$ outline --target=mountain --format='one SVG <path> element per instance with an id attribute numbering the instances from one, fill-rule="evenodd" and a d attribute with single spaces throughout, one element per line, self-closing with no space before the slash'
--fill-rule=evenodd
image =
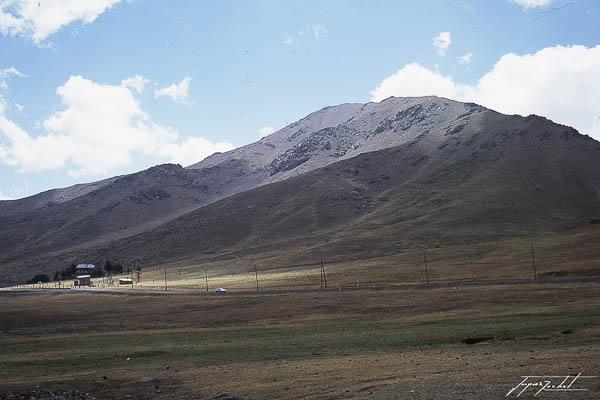
<path id="1" fill-rule="evenodd" d="M 65 188 L 49 190 L 23 199 L 17 200 L 0 201 L 0 221 L 5 221 L 11 218 L 23 217 L 28 214 L 43 207 L 54 204 L 59 204 L 73 199 L 91 192 L 111 183 L 119 177 L 112 177 L 104 180 L 86 184 L 79 184 Z"/>
<path id="2" fill-rule="evenodd" d="M 0 207 L 2 227 L 0 231 L 0 262 L 11 262 L 18 259 L 94 243 L 106 242 L 152 228 L 221 197 L 230 190 L 229 182 L 244 170 L 243 163 L 230 162 L 227 169 L 219 166 L 197 170 L 187 170 L 178 165 L 169 164 L 157 166 L 141 172 L 112 179 L 96 185 L 97 189 L 89 191 L 80 191 L 77 196 L 65 201 L 53 200 L 40 204 L 40 198 L 55 197 L 52 192 L 19 201 L 8 202 L 7 207 Z M 27 212 L 13 212 L 31 204 L 35 206 Z M 71 188 L 60 192 L 73 193 Z"/>
<path id="3" fill-rule="evenodd" d="M 0 263 L 5 265 L 0 274 L 30 275 L 41 270 L 51 271 L 66 263 L 88 260 L 99 262 L 106 259 L 146 265 L 161 257 L 165 262 L 177 260 L 199 261 L 212 259 L 221 254 L 254 254 L 264 251 L 294 251 L 302 237 L 319 238 L 313 250 L 346 257 L 361 257 L 388 254 L 402 248 L 447 243 L 464 243 L 572 229 L 600 216 L 600 143 L 571 129 L 537 116 L 524 117 L 503 115 L 474 104 L 467 104 L 434 97 L 420 98 L 391 98 L 379 103 L 347 104 L 323 109 L 251 145 L 212 156 L 185 169 L 175 165 L 158 166 L 139 173 L 116 178 L 67 201 L 46 203 L 26 215 L 6 214 L 4 202 L 0 203 L 0 214 L 4 220 L 0 232 Z"/>
<path id="4" fill-rule="evenodd" d="M 346 104 L 325 108 L 306 117 L 255 143 L 224 153 L 219 153 L 187 168 L 194 169 L 206 168 L 237 160 L 244 160 L 261 178 L 262 184 L 283 180 L 365 152 L 374 151 L 396 146 L 410 141 L 429 130 L 446 125 L 455 120 L 484 109 L 478 105 L 461 103 L 435 97 L 421 98 L 390 98 L 379 103 L 355 104 Z"/>
<path id="5" fill-rule="evenodd" d="M 479 107 L 433 97 L 423 98 L 391 98 L 381 103 L 347 104 L 322 109 L 258 142 L 226 153 L 214 155 L 185 169 L 175 165 L 158 166 L 139 173 L 116 177 L 93 183 L 48 191 L 22 200 L 0 202 L 0 263 L 12 263 L 27 257 L 111 241 L 144 231 L 173 219 L 216 200 L 266 184 L 286 179 L 365 152 L 389 147 L 411 140 L 433 126 L 443 125 Z"/>

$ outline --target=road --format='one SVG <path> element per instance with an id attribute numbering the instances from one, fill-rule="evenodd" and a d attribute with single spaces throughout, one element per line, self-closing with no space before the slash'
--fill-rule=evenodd
<path id="1" fill-rule="evenodd" d="M 48 288 L 22 289 L 0 288 L 0 292 L 23 293 L 71 293 L 75 292 L 96 293 L 110 293 L 136 295 L 176 295 L 199 296 L 197 295 L 222 297 L 233 296 L 256 296 L 304 294 L 309 293 L 367 291 L 402 290 L 429 290 L 439 288 L 490 286 L 506 286 L 532 284 L 537 286 L 542 285 L 562 283 L 579 283 L 600 282 L 600 276 L 593 276 L 589 277 L 558 277 L 533 280 L 529 279 L 490 280 L 474 282 L 459 281 L 424 284 L 411 284 L 370 287 L 366 286 L 360 287 L 346 287 L 278 290 L 274 289 L 253 291 L 230 291 L 226 293 L 220 293 L 200 291 L 153 290 L 106 288 L 92 287 L 94 288 L 62 289 Z"/>

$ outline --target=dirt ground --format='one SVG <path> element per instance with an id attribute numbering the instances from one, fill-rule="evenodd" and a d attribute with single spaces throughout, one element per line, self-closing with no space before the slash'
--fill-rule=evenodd
<path id="1" fill-rule="evenodd" d="M 600 375 L 600 285 L 592 283 L 564 284 L 528 285 L 348 292 L 334 292 L 236 297 L 136 295 L 89 293 L 79 291 L 64 294 L 2 293 L 0 315 L 0 391 L 24 391 L 33 387 L 78 389 L 99 398 L 182 399 L 231 391 L 250 399 L 285 398 L 483 399 L 503 397 L 527 375 Z M 538 398 L 599 398 L 600 380 L 586 377 L 576 384 L 586 392 L 542 392 Z M 470 346 L 462 342 L 469 337 L 490 339 Z M 532 398 L 535 393 L 531 388 L 519 397 Z"/>

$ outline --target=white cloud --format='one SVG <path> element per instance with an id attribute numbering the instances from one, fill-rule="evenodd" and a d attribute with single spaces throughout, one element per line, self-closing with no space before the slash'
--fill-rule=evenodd
<path id="1" fill-rule="evenodd" d="M 166 158 L 171 161 L 182 162 L 189 160 L 196 162 L 216 151 L 233 147 L 226 143 L 213 143 L 203 138 L 189 138 L 178 145 L 178 133 L 174 129 L 156 124 L 150 118 L 140 107 L 130 88 L 119 85 L 104 85 L 96 83 L 79 76 L 71 76 L 65 84 L 57 89 L 57 94 L 61 97 L 64 109 L 46 119 L 42 125 L 45 131 L 42 135 L 32 136 L 4 115 L 6 103 L 0 101 L 0 161 L 7 165 L 16 167 L 23 172 L 31 172 L 69 167 L 69 174 L 73 176 L 105 174 L 111 170 L 129 165 L 134 155 L 138 154 Z"/>
<path id="2" fill-rule="evenodd" d="M 379 86 L 371 92 L 373 101 L 379 101 L 392 96 L 406 96 L 404 97 L 435 95 L 450 98 L 463 97 L 465 96 L 461 93 L 469 88 L 455 83 L 451 77 L 446 77 L 437 72 L 432 71 L 416 63 L 412 63 L 405 66 L 389 77 L 383 80 Z"/>
<path id="3" fill-rule="evenodd" d="M 551 4 L 553 0 L 508 0 L 511 2 L 520 5 L 526 9 L 530 8 L 541 7 Z"/>
<path id="4" fill-rule="evenodd" d="M 318 24 L 307 25 L 305 30 L 298 30 L 297 32 L 298 36 L 302 36 L 305 34 L 314 36 L 314 38 L 318 39 L 328 34 L 328 30 L 324 25 L 317 23 Z M 296 37 L 285 34 L 283 43 L 287 45 L 292 45 L 296 41 Z"/>
<path id="5" fill-rule="evenodd" d="M 13 76 L 22 77 L 26 77 L 26 75 L 22 73 L 13 66 L 4 69 L 0 69 L 0 88 L 7 88 L 7 84 L 6 82 L 9 77 Z"/>
<path id="6" fill-rule="evenodd" d="M 38 43 L 59 30 L 62 27 L 79 20 L 84 24 L 91 23 L 101 14 L 122 0 L 4 0 L 0 0 L 0 33 L 13 36 L 22 35 L 29 36 Z"/>
<path id="7" fill-rule="evenodd" d="M 213 143 L 206 139 L 201 137 L 192 137 L 179 144 L 177 143 L 170 143 L 163 146 L 158 150 L 158 156 L 165 157 L 171 162 L 178 163 L 184 166 L 190 165 L 198 162 L 216 152 L 225 152 L 233 149 L 235 147 L 231 144 L 226 142 L 221 142 Z"/>
<path id="8" fill-rule="evenodd" d="M 4 79 L 12 75 L 20 77 L 26 77 L 26 75 L 25 75 L 18 70 L 13 66 L 11 66 L 11 67 L 3 69 L 0 70 L 0 79 Z"/>
<path id="9" fill-rule="evenodd" d="M 448 48 L 451 43 L 451 36 L 450 32 L 446 31 L 440 33 L 436 36 L 433 39 L 433 44 L 436 48 L 439 56 L 443 57 L 445 54 Z"/>
<path id="10" fill-rule="evenodd" d="M 326 27 L 320 24 L 314 24 L 308 27 L 307 26 L 307 31 L 312 32 L 315 38 L 320 38 L 318 37 L 324 36 L 328 34 L 328 31 Z"/>
<path id="11" fill-rule="evenodd" d="M 175 102 L 183 103 L 187 99 L 189 87 L 189 84 L 192 78 L 187 77 L 178 84 L 173 84 L 169 86 L 155 91 L 155 98 L 166 96 L 171 98 Z"/>
<path id="12" fill-rule="evenodd" d="M 24 110 L 24 106 L 20 104 L 16 103 L 15 102 L 15 107 L 17 108 L 19 112 L 22 112 Z"/>
<path id="13" fill-rule="evenodd" d="M 142 93 L 144 89 L 146 84 L 150 81 L 142 76 L 136 74 L 135 76 L 125 79 L 121 81 L 121 86 L 128 88 L 134 89 L 137 93 Z"/>
<path id="14" fill-rule="evenodd" d="M 460 64 L 470 64 L 472 61 L 474 55 L 470 52 L 458 58 L 459 65 Z"/>
<path id="15" fill-rule="evenodd" d="M 266 126 L 264 127 L 259 129 L 259 137 L 262 138 L 271 134 L 276 131 L 275 130 L 275 129 L 270 126 Z"/>
<path id="16" fill-rule="evenodd" d="M 543 49 L 533 54 L 518 55 L 511 53 L 505 55 L 473 86 L 456 83 L 453 78 L 427 69 L 417 64 L 409 64 L 391 76 L 383 80 L 379 86 L 371 92 L 373 101 L 379 101 L 390 96 L 415 96 L 436 95 L 463 101 L 473 101 L 503 113 L 524 115 L 535 114 L 544 116 L 557 122 L 575 127 L 582 133 L 600 140 L 600 126 L 597 122 L 600 112 L 600 45 L 590 48 L 583 46 L 556 46 Z"/>

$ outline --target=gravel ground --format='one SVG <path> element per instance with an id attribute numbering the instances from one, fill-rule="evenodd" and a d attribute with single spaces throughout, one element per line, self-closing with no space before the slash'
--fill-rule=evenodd
<path id="1" fill-rule="evenodd" d="M 63 390 L 59 389 L 50 391 L 35 389 L 29 391 L 17 394 L 11 393 L 0 393 L 0 400 L 94 400 L 97 398 L 88 393 L 83 393 L 76 390 Z M 193 397 L 188 400 L 243 400 L 243 397 L 231 392 L 223 392 L 211 397 Z"/>
<path id="2" fill-rule="evenodd" d="M 0 393 L 0 400 L 95 400 L 96 398 L 88 393 L 83 393 L 76 390 L 64 390 L 58 389 L 49 391 L 47 390 L 34 389 L 29 391 L 17 394 L 13 393 Z"/>

